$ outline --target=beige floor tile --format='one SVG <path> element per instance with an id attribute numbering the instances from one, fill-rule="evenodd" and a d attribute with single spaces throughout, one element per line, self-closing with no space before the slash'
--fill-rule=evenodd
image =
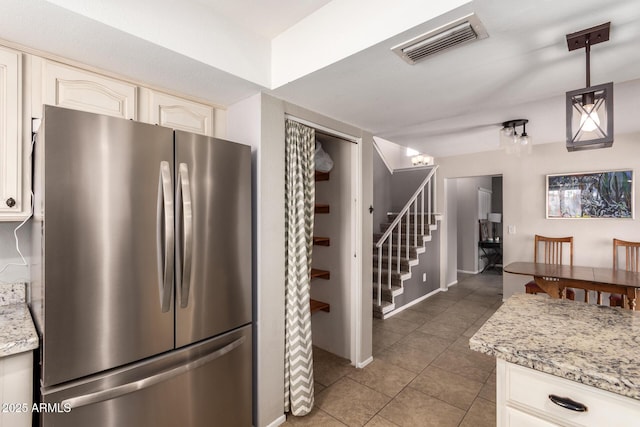
<path id="1" fill-rule="evenodd" d="M 491 357 L 469 350 L 462 350 L 449 348 L 442 353 L 433 361 L 433 365 L 440 368 L 476 381 L 484 383 L 489 377 L 493 371 L 495 363 L 495 359 Z"/>
<path id="2" fill-rule="evenodd" d="M 484 384 L 430 365 L 408 386 L 416 389 L 428 395 L 441 400 L 465 411 L 469 409 L 482 388 Z"/>
<path id="3" fill-rule="evenodd" d="M 373 345 L 378 347 L 385 348 L 390 346 L 394 344 L 404 337 L 405 335 L 379 328 L 373 328 L 372 335 Z"/>
<path id="4" fill-rule="evenodd" d="M 478 393 L 478 397 L 485 399 L 495 404 L 496 402 L 496 385 L 495 381 L 491 382 L 492 381 L 488 380 L 487 381 L 483 386 L 479 394 Z"/>
<path id="5" fill-rule="evenodd" d="M 398 425 L 387 420 L 379 415 L 377 415 L 371 419 L 366 425 L 365 427 L 399 427 Z"/>
<path id="6" fill-rule="evenodd" d="M 393 316 L 395 318 L 401 319 L 421 325 L 431 320 L 435 317 L 435 314 L 425 313 L 427 312 L 421 312 L 410 308 L 400 312 Z"/>
<path id="7" fill-rule="evenodd" d="M 418 331 L 415 331 L 400 340 L 399 343 L 405 344 L 411 347 L 413 347 L 426 353 L 435 353 L 439 354 L 452 344 L 450 340 Z"/>
<path id="8" fill-rule="evenodd" d="M 315 384 L 319 384 L 323 386 L 328 386 L 334 383 L 355 369 L 348 360 L 342 358 L 319 348 L 315 347 L 313 349 L 313 364 Z"/>
<path id="9" fill-rule="evenodd" d="M 418 329 L 418 331 L 446 339 L 450 339 L 453 337 L 457 337 L 461 335 L 469 327 L 460 325 L 443 323 L 437 322 L 429 322 Z"/>
<path id="10" fill-rule="evenodd" d="M 375 360 L 364 368 L 356 370 L 348 375 L 348 377 L 362 384 L 391 397 L 395 396 L 416 377 L 416 373 L 407 370 L 395 365 L 387 363 L 381 360 Z"/>
<path id="11" fill-rule="evenodd" d="M 439 356 L 440 352 L 433 350 L 425 352 L 425 351 L 418 349 L 404 343 L 397 343 L 383 351 L 378 355 L 378 359 L 388 363 L 390 363 L 415 373 L 419 373 L 434 360 Z"/>
<path id="12" fill-rule="evenodd" d="M 496 427 L 496 408 L 495 403 L 490 402 L 481 398 L 477 398 L 467 413 L 459 427 Z"/>
<path id="13" fill-rule="evenodd" d="M 318 407 L 340 421 L 350 426 L 363 426 L 372 418 L 390 401 L 390 397 L 378 392 L 359 383 L 349 378 L 342 378 L 336 383 L 319 393 L 316 399 L 316 403 Z"/>
<path id="14" fill-rule="evenodd" d="M 465 415 L 465 411 L 462 410 L 411 388 L 406 388 L 391 402 L 381 411 L 379 415 L 388 420 L 400 426 L 441 427 L 454 427 L 458 425 Z"/>
<path id="15" fill-rule="evenodd" d="M 384 330 L 404 335 L 408 334 L 422 325 L 420 323 L 416 323 L 398 318 L 395 316 L 384 320 L 383 323 L 376 327 Z"/>
<path id="16" fill-rule="evenodd" d="M 286 427 L 291 426 L 310 427 L 314 426 L 339 427 L 343 427 L 346 425 L 334 418 L 316 406 L 311 413 L 305 416 L 294 416 L 288 413 L 286 422 L 280 425 Z"/>

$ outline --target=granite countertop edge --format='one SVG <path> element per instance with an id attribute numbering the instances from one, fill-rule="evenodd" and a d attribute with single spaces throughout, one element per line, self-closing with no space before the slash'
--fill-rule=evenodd
<path id="1" fill-rule="evenodd" d="M 546 300 L 539 296 L 525 295 L 512 296 L 513 301 L 507 301 L 480 329 L 469 341 L 469 349 L 488 355 L 522 366 L 614 393 L 635 399 L 640 401 L 640 377 L 623 372 L 614 367 L 604 366 L 597 362 L 600 356 L 597 352 L 589 354 L 584 353 L 583 359 L 588 360 L 588 363 L 581 363 L 579 359 L 564 357 L 568 352 L 581 353 L 575 349 L 567 347 L 561 351 L 550 342 L 548 349 L 543 346 L 536 348 L 519 348 L 516 340 L 512 346 L 504 337 L 491 339 L 505 333 L 504 325 L 509 324 L 514 320 L 510 316 L 514 310 L 521 310 L 527 305 L 535 309 L 537 304 L 540 308 L 545 304 L 553 305 L 562 304 L 564 310 L 570 312 L 573 307 L 577 313 L 583 310 L 587 304 L 572 301 Z M 639 314 L 628 310 L 614 309 L 607 307 L 606 310 L 619 310 L 615 315 L 636 316 Z M 518 334 L 524 333 L 524 329 L 518 330 L 518 325 L 510 328 L 511 333 Z M 525 324 L 524 328 L 531 328 L 531 324 Z M 532 304 L 532 298 L 538 299 Z M 603 355 L 603 361 L 608 360 Z M 593 310 L 590 306 L 586 309 Z M 626 353 L 623 348 L 622 354 Z"/>
<path id="2" fill-rule="evenodd" d="M 28 307 L 26 303 L 19 303 L 10 305 L 0 306 L 0 357 L 5 357 L 36 349 L 39 345 L 39 339 Z"/>

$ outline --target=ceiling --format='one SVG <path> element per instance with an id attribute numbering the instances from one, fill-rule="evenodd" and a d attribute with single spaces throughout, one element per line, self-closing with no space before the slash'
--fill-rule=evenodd
<path id="1" fill-rule="evenodd" d="M 615 133 L 640 131 L 640 10 L 636 0 L 532 0 L 444 0 L 440 1 L 396 0 L 392 9 L 387 2 L 359 0 L 182 0 L 113 0 L 106 2 L 79 0 L 0 0 L 5 11 L 0 18 L 0 38 L 61 56 L 225 106 L 262 91 L 317 112 L 372 132 L 377 136 L 437 157 L 497 149 L 499 123 L 514 118 L 529 118 L 527 130 L 536 143 L 564 141 L 564 92 L 585 86 L 584 50 L 568 51 L 564 35 L 611 20 L 611 40 L 592 47 L 592 84 L 615 82 Z M 410 66 L 390 51 L 393 46 L 472 12 L 480 18 L 490 37 L 459 47 Z"/>

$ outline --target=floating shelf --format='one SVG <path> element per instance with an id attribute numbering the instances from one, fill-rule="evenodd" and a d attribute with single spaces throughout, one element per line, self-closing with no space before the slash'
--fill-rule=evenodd
<path id="1" fill-rule="evenodd" d="M 318 237 L 314 236 L 313 239 L 313 245 L 320 246 L 330 246 L 330 238 L 328 237 Z"/>
<path id="2" fill-rule="evenodd" d="M 317 214 L 326 214 L 330 213 L 330 205 L 326 204 L 315 204 L 315 207 L 314 212 Z"/>
<path id="3" fill-rule="evenodd" d="M 328 172 L 323 172 L 316 170 L 315 173 L 315 181 L 328 181 L 330 177 L 330 173 Z"/>
<path id="4" fill-rule="evenodd" d="M 314 312 L 321 311 L 330 312 L 330 305 L 327 303 L 311 299 L 310 300 L 310 310 L 311 314 L 316 313 Z"/>
<path id="5" fill-rule="evenodd" d="M 311 279 L 318 278 L 329 280 L 330 278 L 330 271 L 323 270 L 312 268 L 311 271 Z"/>

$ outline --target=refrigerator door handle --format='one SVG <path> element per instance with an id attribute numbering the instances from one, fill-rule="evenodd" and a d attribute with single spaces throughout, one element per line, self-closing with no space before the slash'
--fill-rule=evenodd
<path id="1" fill-rule="evenodd" d="M 193 238 L 193 215 L 190 183 L 188 167 L 186 163 L 180 163 L 178 173 L 178 182 L 176 188 L 176 203 L 178 207 L 178 212 L 177 227 L 178 233 L 176 241 L 177 252 L 177 286 L 180 290 L 180 308 L 186 308 L 188 304 L 191 281 Z M 181 228 L 183 232 L 179 235 Z"/>
<path id="2" fill-rule="evenodd" d="M 113 388 L 66 399 L 61 402 L 62 407 L 73 409 L 117 398 L 127 394 L 139 391 L 178 376 L 202 366 L 228 353 L 242 345 L 245 341 L 246 337 L 242 336 L 229 344 L 213 352 L 180 366 L 137 381 L 121 385 Z"/>
<path id="3" fill-rule="evenodd" d="M 157 216 L 157 258 L 160 300 L 161 312 L 168 312 L 170 309 L 174 271 L 174 259 L 173 255 L 174 241 L 174 219 L 173 192 L 171 180 L 171 169 L 168 161 L 161 161 L 160 166 L 158 193 Z"/>

